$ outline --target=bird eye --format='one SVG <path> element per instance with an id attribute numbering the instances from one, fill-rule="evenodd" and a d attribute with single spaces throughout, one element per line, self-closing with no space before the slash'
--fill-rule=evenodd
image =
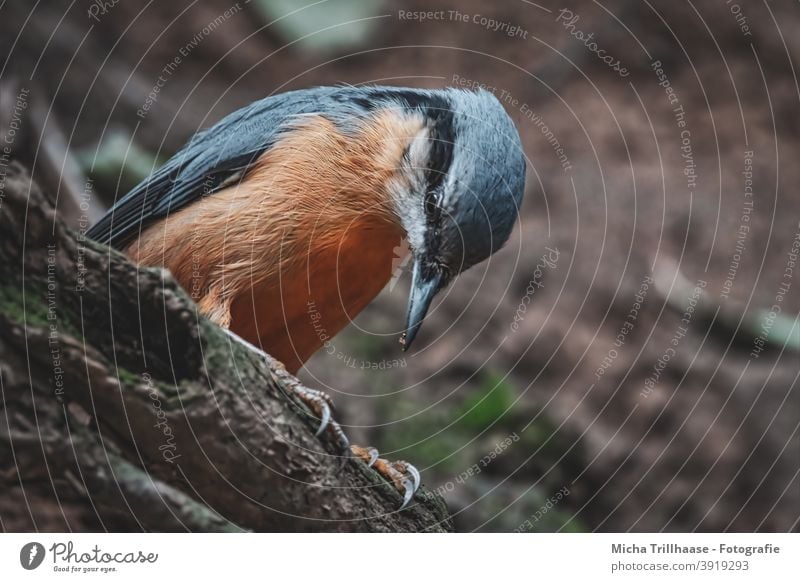
<path id="1" fill-rule="evenodd" d="M 430 220 L 434 220 L 438 217 L 439 209 L 439 195 L 435 192 L 429 192 L 425 199 L 425 211 L 427 216 Z"/>

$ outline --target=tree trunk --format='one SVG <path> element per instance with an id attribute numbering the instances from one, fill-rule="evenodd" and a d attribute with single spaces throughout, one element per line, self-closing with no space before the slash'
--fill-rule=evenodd
<path id="1" fill-rule="evenodd" d="M 447 531 L 452 528 L 442 498 L 421 488 L 410 507 L 399 512 L 400 496 L 390 484 L 358 460 L 348 460 L 343 467 L 333 444 L 313 436 L 316 422 L 305 407 L 288 396 L 276 368 L 229 340 L 223 331 L 199 315 L 195 306 L 166 270 L 140 269 L 120 254 L 67 229 L 48 200 L 18 163 L 11 163 L 0 186 L 0 382 L 3 409 L 0 415 L 0 521 L 3 530 L 318 531 Z"/>

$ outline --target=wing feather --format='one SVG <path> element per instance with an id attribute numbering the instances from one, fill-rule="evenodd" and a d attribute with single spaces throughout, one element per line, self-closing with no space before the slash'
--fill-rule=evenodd
<path id="1" fill-rule="evenodd" d="M 112 208 L 87 233 L 87 237 L 122 250 L 139 236 L 143 229 L 201 197 L 212 194 L 244 176 L 255 160 L 273 145 L 288 122 L 298 115 L 318 110 L 326 96 L 334 88 L 315 88 L 276 95 L 260 100 L 230 114 L 213 126 L 196 134 L 188 143 L 160 168 L 116 202 Z"/>

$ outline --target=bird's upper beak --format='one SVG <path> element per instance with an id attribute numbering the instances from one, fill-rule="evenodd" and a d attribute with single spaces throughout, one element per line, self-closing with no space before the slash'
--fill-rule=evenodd
<path id="1" fill-rule="evenodd" d="M 439 290 L 443 274 L 437 270 L 432 270 L 425 274 L 423 272 L 421 260 L 417 258 L 414 262 L 411 287 L 408 305 L 406 325 L 406 330 L 400 340 L 403 347 L 403 351 L 407 351 L 416 336 L 419 329 L 433 299 Z"/>

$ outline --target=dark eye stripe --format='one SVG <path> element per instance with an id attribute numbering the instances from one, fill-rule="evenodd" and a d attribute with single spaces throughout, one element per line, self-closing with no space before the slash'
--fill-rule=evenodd
<path id="1" fill-rule="evenodd" d="M 442 184 L 449 170 L 452 161 L 454 136 L 451 111 L 429 108 L 428 113 L 430 121 L 430 133 L 431 147 L 427 172 L 428 190 L 435 190 Z"/>
<path id="2" fill-rule="evenodd" d="M 438 239 L 438 229 L 441 211 L 441 205 L 445 179 L 452 163 L 454 135 L 452 113 L 449 109 L 429 107 L 427 111 L 430 125 L 430 138 L 431 142 L 428 167 L 426 172 L 427 188 L 425 199 L 425 211 L 428 222 L 436 227 L 431 234 L 434 239 Z"/>

